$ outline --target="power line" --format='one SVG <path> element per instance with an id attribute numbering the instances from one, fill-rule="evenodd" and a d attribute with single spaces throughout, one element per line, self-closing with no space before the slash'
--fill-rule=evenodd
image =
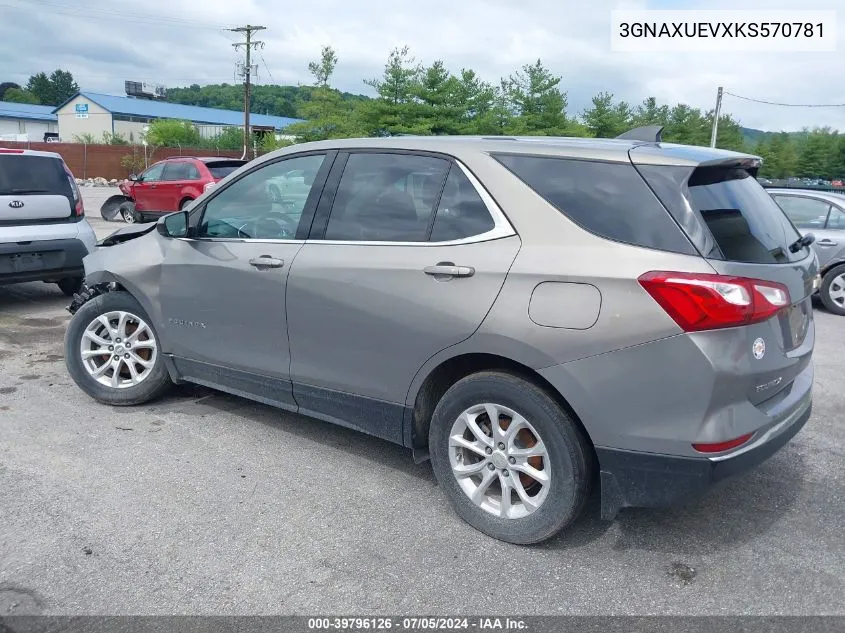
<path id="1" fill-rule="evenodd" d="M 732 96 L 736 98 L 752 102 L 770 105 L 788 107 L 801 107 L 816 108 L 839 107 L 845 107 L 845 103 L 835 104 L 795 104 L 776 102 L 752 98 L 735 94 L 725 90 L 723 94 Z"/>
<path id="2" fill-rule="evenodd" d="M 272 83 L 274 84 L 276 83 L 270 70 L 264 58 L 262 53 L 259 52 L 259 55 L 264 66 Z"/>

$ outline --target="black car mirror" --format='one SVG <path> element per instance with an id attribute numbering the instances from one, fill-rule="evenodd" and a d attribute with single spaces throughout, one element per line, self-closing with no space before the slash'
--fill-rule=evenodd
<path id="1" fill-rule="evenodd" d="M 158 220 L 157 225 L 157 230 L 163 236 L 173 238 L 187 237 L 188 233 L 188 211 L 181 211 L 167 215 Z"/>

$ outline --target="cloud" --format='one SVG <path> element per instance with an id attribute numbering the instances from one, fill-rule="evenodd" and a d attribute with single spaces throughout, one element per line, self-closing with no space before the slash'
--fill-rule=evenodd
<path id="1" fill-rule="evenodd" d="M 717 86 L 736 94 L 772 101 L 795 103 L 845 103 L 845 83 L 838 80 L 842 70 L 841 52 L 788 54 L 689 53 L 675 54 L 619 53 L 610 50 L 610 10 L 616 8 L 757 9 L 759 0 L 658 0 L 634 2 L 595 0 L 587 4 L 554 0 L 533 0 L 523 3 L 500 0 L 428 0 L 420 2 L 313 0 L 301 3 L 280 3 L 274 0 L 209 0 L 197 1 L 148 0 L 143 5 L 96 0 L 74 5 L 67 0 L 6 0 L 0 34 L 6 54 L 0 58 L 0 81 L 26 82 L 28 75 L 61 67 L 70 70 L 83 88 L 121 94 L 124 80 L 151 81 L 173 86 L 235 81 L 236 50 L 230 45 L 240 37 L 221 28 L 249 23 L 268 26 L 259 36 L 266 44 L 257 59 L 260 83 L 308 83 L 307 63 L 318 56 L 321 44 L 331 44 L 340 56 L 333 83 L 342 90 L 370 94 L 362 80 L 380 75 L 390 49 L 407 44 L 417 61 L 428 64 L 439 58 L 453 71 L 471 67 L 492 84 L 538 58 L 563 78 L 571 115 L 583 111 L 597 92 L 606 91 L 635 105 L 650 96 L 672 104 L 680 102 L 705 109 L 713 108 Z M 749 127 L 778 130 L 828 125 L 845 131 L 845 108 L 789 108 L 756 104 L 726 96 L 722 108 Z M 811 9 L 838 9 L 842 0 L 814 0 Z M 767 9 L 796 9 L 794 0 L 770 0 Z M 838 31 L 845 35 L 845 12 L 840 11 Z"/>

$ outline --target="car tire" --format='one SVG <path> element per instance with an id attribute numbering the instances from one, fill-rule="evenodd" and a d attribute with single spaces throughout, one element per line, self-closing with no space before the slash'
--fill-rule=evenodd
<path id="1" fill-rule="evenodd" d="M 823 304 L 828 311 L 841 316 L 845 316 L 845 264 L 841 264 L 831 269 L 824 275 L 819 292 L 820 297 Z"/>
<path id="2" fill-rule="evenodd" d="M 433 469 L 438 482 L 456 513 L 471 526 L 494 538 L 516 544 L 531 544 L 549 539 L 574 522 L 581 513 L 590 495 L 594 476 L 594 454 L 589 442 L 573 419 L 545 390 L 518 375 L 502 372 L 480 372 L 456 382 L 443 396 L 435 408 L 429 431 L 429 448 Z M 461 421 L 475 416 L 475 428 L 491 437 L 487 404 L 495 407 L 499 430 L 509 421 L 504 431 L 521 415 L 516 438 L 503 438 L 502 444 L 491 436 L 492 445 L 478 439 L 473 430 L 469 435 L 475 448 L 471 451 L 455 444 L 455 438 L 461 441 L 468 436 L 455 430 L 466 425 Z M 483 503 L 471 500 L 473 484 L 479 490 L 488 476 L 492 478 Z M 525 464 L 531 460 L 532 472 L 547 477 L 547 484 L 542 484 L 525 473 Z M 514 457 L 527 449 L 532 451 L 540 447 L 545 451 L 543 457 Z M 517 484 L 536 508 L 532 510 L 515 488 Z M 517 445 L 526 430 L 529 442 Z M 478 469 L 482 462 L 481 471 L 471 476 L 464 474 Z M 480 414 L 467 413 L 483 409 Z M 505 504 L 505 489 L 509 502 Z M 498 507 L 495 497 L 498 488 Z"/>
<path id="3" fill-rule="evenodd" d="M 70 297 L 79 292 L 82 286 L 83 278 L 81 277 L 68 277 L 62 279 L 57 282 L 58 287 L 65 295 Z"/>
<path id="4" fill-rule="evenodd" d="M 140 218 L 136 210 L 134 202 L 128 201 L 121 204 L 118 209 L 118 212 L 124 222 L 131 224 L 140 221 Z"/>
<path id="5" fill-rule="evenodd" d="M 136 299 L 123 290 L 98 295 L 81 306 L 71 319 L 65 338 L 65 356 L 67 369 L 75 383 L 87 394 L 101 403 L 118 406 L 128 406 L 148 402 L 165 393 L 172 384 L 165 366 L 161 345 L 150 318 Z M 108 329 L 101 321 L 104 316 L 109 323 Z M 102 350 L 101 354 L 90 354 Z M 122 347 L 131 342 L 127 349 Z"/>
<path id="6" fill-rule="evenodd" d="M 179 206 L 179 210 L 181 211 L 185 209 L 192 201 L 193 203 L 193 199 L 189 198 L 185 198 L 187 199 L 182 200 Z"/>

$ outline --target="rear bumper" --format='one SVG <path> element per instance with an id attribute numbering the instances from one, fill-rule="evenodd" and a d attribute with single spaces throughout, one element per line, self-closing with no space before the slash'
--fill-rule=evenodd
<path id="1" fill-rule="evenodd" d="M 83 258 L 89 253 L 89 247 L 80 239 L 41 240 L 18 242 L 0 243 L 0 285 L 32 281 L 56 281 L 68 277 L 80 277 L 84 276 Z"/>
<path id="2" fill-rule="evenodd" d="M 603 519 L 612 519 L 623 507 L 663 507 L 687 500 L 701 494 L 719 480 L 750 469 L 765 461 L 792 439 L 803 427 L 811 416 L 812 405 L 808 404 L 764 432 L 743 447 L 730 454 L 708 458 L 684 457 L 597 447 L 596 451 L 600 466 L 601 488 L 601 513 Z"/>

